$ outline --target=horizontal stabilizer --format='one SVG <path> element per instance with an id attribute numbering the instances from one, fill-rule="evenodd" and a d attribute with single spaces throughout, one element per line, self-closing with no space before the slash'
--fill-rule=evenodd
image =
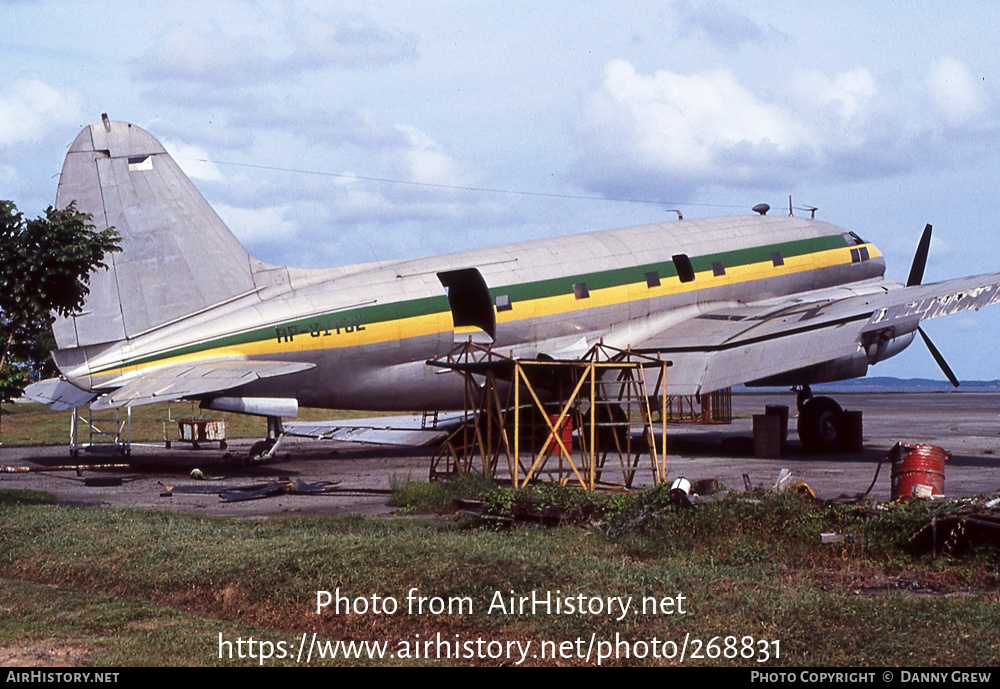
<path id="1" fill-rule="evenodd" d="M 269 361 L 244 361 L 240 360 L 169 366 L 144 374 L 98 400 L 91 406 L 95 411 L 126 406 L 139 406 L 169 400 L 206 395 L 231 389 L 260 379 L 290 374 L 313 368 L 313 364 L 308 363 Z"/>
<path id="2" fill-rule="evenodd" d="M 54 411 L 62 411 L 78 407 L 89 402 L 95 398 L 98 394 L 80 389 L 62 378 L 51 378 L 29 385 L 24 391 L 23 396 L 32 401 L 47 405 Z"/>

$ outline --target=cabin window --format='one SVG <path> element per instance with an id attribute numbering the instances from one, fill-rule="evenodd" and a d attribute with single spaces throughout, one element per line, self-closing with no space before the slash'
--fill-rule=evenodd
<path id="1" fill-rule="evenodd" d="M 653 271 L 645 273 L 645 277 L 646 283 L 648 288 L 658 287 L 661 283 L 659 273 L 656 271 Z"/>
<path id="2" fill-rule="evenodd" d="M 586 283 L 577 283 L 573 285 L 573 291 L 576 299 L 583 299 L 590 297 L 589 290 Z"/>
<path id="3" fill-rule="evenodd" d="M 496 308 L 498 312 L 512 310 L 512 304 L 509 295 L 504 294 L 496 296 L 495 301 Z"/>
<path id="4" fill-rule="evenodd" d="M 784 260 L 782 254 L 779 252 L 771 252 L 771 259 L 774 267 L 783 266 L 784 264 Z"/>
<path id="5" fill-rule="evenodd" d="M 693 267 L 689 257 L 685 254 L 673 255 L 672 260 L 675 266 L 679 278 L 681 282 L 689 282 L 695 280 L 695 275 Z"/>
<path id="6" fill-rule="evenodd" d="M 716 262 L 712 262 L 711 265 L 713 272 L 713 276 L 721 276 L 725 275 L 725 267 L 722 261 L 718 261 Z"/>

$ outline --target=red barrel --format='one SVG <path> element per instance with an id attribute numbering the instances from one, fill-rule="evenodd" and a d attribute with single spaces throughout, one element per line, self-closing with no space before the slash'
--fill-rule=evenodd
<path id="1" fill-rule="evenodd" d="M 943 495 L 945 474 L 944 467 L 949 455 L 946 451 L 939 447 L 923 444 L 901 445 L 895 448 L 891 482 L 891 500 L 907 500 L 913 497 L 916 488 L 918 494 L 929 489 L 930 495 Z"/>
<path id="2" fill-rule="evenodd" d="M 562 425 L 556 428 L 567 450 L 572 454 L 573 448 L 573 425 L 571 416 L 567 415 L 564 419 Z M 562 453 L 560 446 L 550 432 L 551 441 L 548 448 L 548 456 L 558 456 Z M 550 414 L 549 419 L 554 427 L 559 418 L 559 414 Z"/>

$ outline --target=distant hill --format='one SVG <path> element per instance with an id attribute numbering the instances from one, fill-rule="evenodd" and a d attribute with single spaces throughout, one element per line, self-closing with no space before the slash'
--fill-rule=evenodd
<path id="1" fill-rule="evenodd" d="M 891 377 L 870 377 L 830 383 L 820 384 L 812 386 L 813 391 L 826 393 L 837 392 L 848 393 L 899 392 L 922 393 L 955 392 L 1000 392 L 1000 380 L 982 381 L 962 381 L 960 387 L 956 389 L 948 381 L 919 378 L 903 379 Z M 773 390 L 787 391 L 787 388 L 750 388 L 743 386 L 733 387 L 733 392 L 749 392 Z"/>

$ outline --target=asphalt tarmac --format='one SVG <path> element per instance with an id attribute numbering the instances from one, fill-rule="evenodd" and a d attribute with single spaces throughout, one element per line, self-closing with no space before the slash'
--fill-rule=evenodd
<path id="1" fill-rule="evenodd" d="M 86 452 L 73 460 L 65 447 L 0 448 L 0 467 L 31 467 L 37 470 L 26 473 L 0 473 L 0 488 L 36 489 L 54 493 L 61 503 L 80 506 L 153 509 L 245 518 L 285 514 L 385 514 L 395 510 L 385 503 L 394 482 L 427 479 L 431 460 L 427 451 L 293 439 L 283 444 L 275 462 L 247 468 L 242 460 L 253 440 L 231 441 L 226 451 L 174 443 L 172 448 L 133 445 L 130 457 Z M 791 473 L 794 481 L 805 481 L 822 500 L 863 493 L 871 484 L 880 462 L 896 442 L 935 444 L 952 454 L 945 467 L 945 497 L 952 499 L 1000 492 L 1000 394 L 954 392 L 917 394 L 843 394 L 836 397 L 845 409 L 863 411 L 865 448 L 860 454 L 805 454 L 795 435 L 795 404 L 792 395 L 733 395 L 733 424 L 708 427 L 690 424 L 668 425 L 668 478 L 715 479 L 722 486 L 741 491 L 748 480 L 753 486 L 774 484 L 784 468 Z M 790 406 L 789 440 L 779 458 L 760 458 L 753 455 L 751 416 L 774 404 Z M 310 495 L 281 493 L 249 501 L 225 502 L 218 494 L 224 489 L 244 488 L 274 481 L 297 481 L 305 484 L 334 483 L 331 492 Z M 884 462 L 870 494 L 877 501 L 890 500 L 892 465 Z M 77 471 L 43 469 L 66 464 L 104 464 L 129 462 L 128 468 Z M 649 460 L 640 461 L 634 484 L 638 488 L 653 482 Z M 607 469 L 606 478 L 613 481 L 621 478 L 621 470 Z M 216 480 L 192 479 L 193 468 Z"/>

